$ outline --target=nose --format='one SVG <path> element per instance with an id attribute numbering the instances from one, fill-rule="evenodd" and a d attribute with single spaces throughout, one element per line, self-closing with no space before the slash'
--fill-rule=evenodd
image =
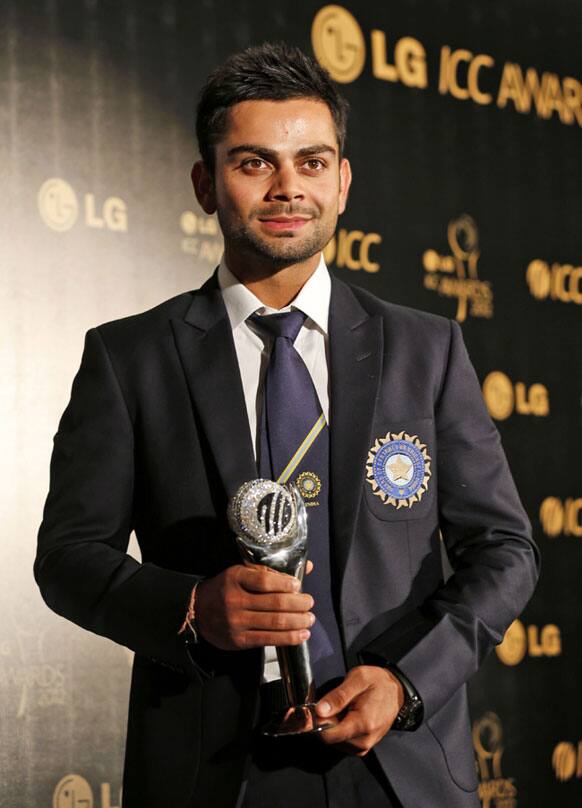
<path id="1" fill-rule="evenodd" d="M 269 200 L 283 201 L 287 202 L 304 199 L 304 192 L 301 185 L 301 179 L 298 175 L 294 165 L 285 164 L 278 167 L 273 177 L 273 181 L 270 186 L 266 198 Z"/>

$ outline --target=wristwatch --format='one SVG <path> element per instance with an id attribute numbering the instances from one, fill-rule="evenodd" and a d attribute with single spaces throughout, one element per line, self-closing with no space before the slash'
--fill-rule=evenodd
<path id="1" fill-rule="evenodd" d="M 404 702 L 395 719 L 391 728 L 400 731 L 412 731 L 416 729 L 422 721 L 424 710 L 423 703 L 416 690 L 409 680 L 395 665 L 387 664 L 386 667 L 401 683 L 403 687 L 405 696 Z"/>

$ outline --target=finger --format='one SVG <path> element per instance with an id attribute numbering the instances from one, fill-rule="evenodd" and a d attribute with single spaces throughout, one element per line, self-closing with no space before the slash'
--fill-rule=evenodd
<path id="1" fill-rule="evenodd" d="M 348 675 L 340 685 L 326 694 L 324 698 L 319 701 L 316 706 L 317 714 L 323 717 L 336 715 L 343 710 L 361 693 L 367 688 L 361 684 L 360 677 Z"/>
<path id="2" fill-rule="evenodd" d="M 367 733 L 365 733 L 361 724 L 360 718 L 356 711 L 349 711 L 337 725 L 328 729 L 321 733 L 322 739 L 327 744 L 334 744 L 349 742 L 366 737 Z"/>
<path id="3" fill-rule="evenodd" d="M 302 593 L 292 594 L 261 594 L 249 593 L 244 599 L 244 609 L 251 611 L 286 612 L 308 612 L 314 607 L 314 600 L 310 595 Z"/>
<path id="4" fill-rule="evenodd" d="M 244 648 L 251 648 L 269 646 L 293 646 L 298 645 L 308 640 L 310 636 L 310 630 L 304 630 L 270 632 L 270 631 L 251 630 L 243 632 L 238 643 L 239 647 Z"/>
<path id="5" fill-rule="evenodd" d="M 236 619 L 237 624 L 246 630 L 292 631 L 293 630 L 310 629 L 315 622 L 315 616 L 309 612 L 280 612 L 258 611 L 250 611 L 246 610 L 241 612 Z"/>
<path id="6" fill-rule="evenodd" d="M 239 574 L 239 583 L 248 591 L 264 593 L 276 592 L 287 593 L 299 592 L 301 587 L 299 580 L 293 576 L 283 573 L 281 573 L 266 567 L 254 566 L 241 567 L 242 571 Z"/>
<path id="7" fill-rule="evenodd" d="M 312 571 L 314 567 L 314 565 L 312 561 L 308 560 L 306 564 L 305 574 L 307 575 L 311 574 Z"/>

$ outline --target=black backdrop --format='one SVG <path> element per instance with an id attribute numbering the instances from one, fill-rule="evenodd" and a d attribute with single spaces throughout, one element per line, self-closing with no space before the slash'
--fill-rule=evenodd
<path id="1" fill-rule="evenodd" d="M 131 0 L 4 0 L 0 12 L 0 139 L 3 295 L 3 377 L 15 383 L 3 401 L 10 428 L 3 465 L 7 534 L 6 577 L 0 604 L 8 617 L 0 631 L 0 689 L 2 693 L 1 805 L 118 807 L 129 667 L 126 655 L 106 641 L 89 637 L 44 610 L 30 577 L 35 531 L 40 520 L 52 436 L 79 356 L 83 330 L 99 322 L 145 308 L 174 293 L 197 286 L 217 262 L 222 247 L 215 220 L 204 216 L 192 199 L 188 176 L 194 153 L 193 101 L 206 74 L 230 52 L 267 39 L 284 38 L 315 54 L 341 84 L 352 110 L 347 152 L 355 177 L 349 205 L 327 255 L 334 273 L 385 298 L 459 319 L 542 552 L 543 574 L 536 595 L 507 638 L 471 682 L 470 694 L 483 806 L 578 806 L 582 801 L 582 724 L 578 683 L 582 669 L 577 593 L 582 555 L 581 396 L 582 237 L 580 231 L 582 95 L 580 45 L 582 6 L 566 0 L 550 4 L 536 0 L 353 2 L 343 7 L 310 2 Z"/>

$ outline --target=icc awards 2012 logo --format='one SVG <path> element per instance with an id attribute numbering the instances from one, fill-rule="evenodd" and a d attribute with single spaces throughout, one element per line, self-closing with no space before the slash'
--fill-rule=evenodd
<path id="1" fill-rule="evenodd" d="M 442 255 L 434 249 L 424 251 L 423 264 L 425 270 L 424 287 L 440 295 L 457 299 L 457 309 L 455 317 L 458 322 L 464 322 L 468 315 L 483 318 L 491 318 L 493 314 L 493 292 L 490 282 L 479 279 L 477 268 L 480 255 L 477 224 L 469 215 L 465 214 L 450 221 L 447 230 L 447 236 L 451 253 Z"/>
<path id="2" fill-rule="evenodd" d="M 517 788 L 513 777 L 503 777 L 501 762 L 504 750 L 503 741 L 503 728 L 499 718 L 494 712 L 487 712 L 483 717 L 474 722 L 472 729 L 473 744 L 477 757 L 477 763 L 480 781 L 478 792 L 483 808 L 517 808 Z"/>

